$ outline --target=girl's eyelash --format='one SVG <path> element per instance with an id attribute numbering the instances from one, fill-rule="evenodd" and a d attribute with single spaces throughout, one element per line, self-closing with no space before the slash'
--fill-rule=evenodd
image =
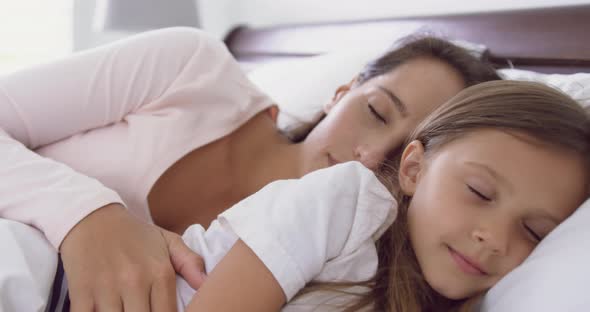
<path id="1" fill-rule="evenodd" d="M 489 198 L 485 196 L 480 192 L 478 191 L 474 188 L 469 185 L 467 185 L 468 189 L 473 193 L 483 200 L 487 201 L 491 201 L 491 198 Z"/>
<path id="2" fill-rule="evenodd" d="M 542 237 L 537 234 L 529 227 L 525 224 L 523 222 L 523 225 L 526 230 L 529 234 L 531 236 L 532 236 L 535 241 L 540 242 L 542 239 Z M 470 191 L 481 199 L 487 201 L 491 201 L 491 199 L 485 196 L 474 188 L 469 185 L 467 185 L 467 186 Z"/>
<path id="3" fill-rule="evenodd" d="M 370 102 L 369 104 L 368 102 L 368 106 L 370 110 L 374 117 L 375 117 L 380 121 L 385 124 L 386 123 L 387 123 L 386 119 L 380 114 L 377 111 Z"/>
<path id="4" fill-rule="evenodd" d="M 529 227 L 525 224 L 524 225 L 524 226 L 528 233 L 538 242 L 540 242 L 542 239 L 542 237 L 538 235 Z"/>

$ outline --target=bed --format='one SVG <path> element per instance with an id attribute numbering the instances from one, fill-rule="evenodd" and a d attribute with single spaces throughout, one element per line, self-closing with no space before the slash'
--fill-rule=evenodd
<path id="1" fill-rule="evenodd" d="M 396 40 L 415 32 L 430 33 L 449 39 L 465 41 L 482 45 L 482 57 L 488 59 L 505 79 L 532 80 L 542 82 L 560 89 L 575 98 L 583 105 L 590 108 L 590 38 L 590 4 L 573 6 L 466 14 L 412 17 L 263 27 L 251 27 L 244 25 L 234 28 L 225 38 L 226 45 L 254 82 L 277 102 L 283 114 L 279 115 L 279 127 L 284 127 L 294 122 L 312 120 L 313 112 L 332 95 L 336 87 L 349 81 L 368 59 Z M 590 311 L 590 298 L 585 291 L 590 272 L 587 264 L 590 260 L 590 201 L 586 201 L 577 211 L 546 238 L 526 261 L 490 290 L 480 306 L 480 311 Z"/>
<path id="2" fill-rule="evenodd" d="M 367 60 L 362 58 L 372 54 L 376 42 L 387 45 L 400 38 L 416 31 L 429 31 L 450 38 L 479 43 L 486 47 L 484 54 L 498 68 L 516 68 L 535 72 L 514 72 L 512 78 L 535 79 L 557 86 L 590 106 L 590 74 L 572 74 L 577 73 L 590 73 L 590 41 L 586 32 L 590 29 L 590 5 L 440 16 L 408 17 L 401 18 L 252 28 L 244 25 L 234 29 L 226 36 L 225 41 L 229 49 L 255 82 L 279 103 L 287 106 L 285 110 L 301 111 L 305 103 L 320 103 L 337 84 L 348 82 L 349 74 L 355 72 Z M 585 291 L 590 272 L 587 265 L 590 261 L 590 202 L 586 202 L 575 214 L 554 231 L 530 257 L 524 265 L 518 268 L 493 288 L 483 302 L 482 311 L 590 311 L 590 298 Z M 50 289 L 51 283 L 44 284 L 37 281 L 51 281 L 57 259 L 54 254 L 51 258 L 43 255 L 52 255 L 52 249 L 42 236 L 30 227 L 5 220 L 0 220 L 0 234 L 3 250 L 24 248 L 22 254 L 28 254 L 28 259 L 0 257 L 0 278 L 0 291 L 16 301 L 0 300 L 0 311 L 15 311 L 13 304 L 22 304 L 22 288 L 37 295 L 35 303 L 29 300 L 26 305 L 38 307 L 41 312 Z M 319 84 L 308 76 L 321 77 L 323 83 Z M 538 73 L 558 73 L 561 75 L 543 75 Z M 371 50 L 358 54 L 356 50 Z"/>
<path id="3" fill-rule="evenodd" d="M 397 39 L 419 30 L 428 30 L 455 39 L 460 39 L 480 43 L 488 47 L 490 60 L 499 68 L 511 66 L 548 73 L 590 72 L 590 41 L 587 33 L 590 25 L 590 5 L 575 6 L 453 15 L 413 17 L 343 22 L 290 25 L 256 28 L 245 25 L 235 28 L 226 36 L 225 41 L 230 50 L 239 62 L 250 68 L 273 62 L 306 58 L 336 51 L 356 48 L 361 43 L 369 43 L 377 41 L 386 41 L 393 42 Z"/>

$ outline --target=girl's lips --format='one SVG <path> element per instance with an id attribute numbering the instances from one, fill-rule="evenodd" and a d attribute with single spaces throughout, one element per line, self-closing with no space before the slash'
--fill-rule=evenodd
<path id="1" fill-rule="evenodd" d="M 481 276 L 482 275 L 488 275 L 478 264 L 452 249 L 451 247 L 447 246 L 452 257 L 462 271 L 469 274 Z"/>

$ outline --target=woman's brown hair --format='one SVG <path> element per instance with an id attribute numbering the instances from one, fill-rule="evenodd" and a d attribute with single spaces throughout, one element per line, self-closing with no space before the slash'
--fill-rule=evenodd
<path id="1" fill-rule="evenodd" d="M 457 71 L 463 79 L 466 87 L 474 85 L 482 82 L 494 80 L 499 80 L 500 78 L 490 63 L 485 60 L 485 54 L 482 59 L 474 56 L 467 50 L 443 39 L 432 36 L 420 34 L 416 34 L 402 39 L 397 42 L 394 47 L 379 57 L 366 64 L 356 78 L 355 82 L 355 86 L 361 85 L 374 78 L 390 72 L 399 66 L 409 61 L 417 58 L 426 57 L 437 59 L 449 65 Z M 322 114 L 313 122 L 290 129 L 283 132 L 291 141 L 295 143 L 302 142 L 316 125 L 326 116 Z"/>

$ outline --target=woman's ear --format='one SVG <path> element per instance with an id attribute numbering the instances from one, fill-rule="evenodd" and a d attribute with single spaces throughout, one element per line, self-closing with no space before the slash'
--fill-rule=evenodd
<path id="1" fill-rule="evenodd" d="M 324 112 L 327 114 L 340 100 L 344 95 L 350 91 L 355 84 L 357 80 L 357 76 L 355 76 L 349 83 L 339 86 L 335 92 L 333 98 L 329 102 L 324 105 Z"/>
<path id="2" fill-rule="evenodd" d="M 278 116 L 279 110 L 279 109 L 277 105 L 271 105 L 267 110 L 267 112 L 273 121 L 274 125 L 275 123 L 276 125 Z"/>
<path id="3" fill-rule="evenodd" d="M 419 140 L 415 140 L 408 144 L 403 153 L 400 161 L 399 180 L 400 188 L 405 195 L 412 196 L 414 195 L 421 173 L 424 167 L 424 146 Z"/>

